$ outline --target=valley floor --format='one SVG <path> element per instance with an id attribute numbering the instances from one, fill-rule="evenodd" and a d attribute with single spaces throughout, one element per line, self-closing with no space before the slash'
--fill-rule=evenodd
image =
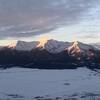
<path id="1" fill-rule="evenodd" d="M 34 69 L 16 68 L 10 68 L 12 69 L 0 70 L 0 100 L 100 100 L 100 73 L 98 72 L 92 71 L 86 68 L 71 69 L 63 70 L 42 70 Z"/>

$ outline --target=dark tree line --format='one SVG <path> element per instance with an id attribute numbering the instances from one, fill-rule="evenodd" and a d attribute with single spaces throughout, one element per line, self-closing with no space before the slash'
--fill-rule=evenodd
<path id="1" fill-rule="evenodd" d="M 77 59 L 79 58 L 75 56 L 70 56 L 67 51 L 64 51 L 56 54 L 52 54 L 45 50 L 35 49 L 31 51 L 19 51 L 9 48 L 2 48 L 4 49 L 0 50 L 0 64 L 2 68 L 7 68 L 11 67 L 16 66 L 27 68 L 31 68 L 48 69 L 70 69 L 74 68 L 88 66 L 86 67 L 93 68 L 100 68 L 100 51 L 95 51 L 95 55 L 97 55 L 92 59 L 86 59 L 89 57 L 85 56 L 86 57 L 82 56 L 81 55 L 81 59 Z"/>

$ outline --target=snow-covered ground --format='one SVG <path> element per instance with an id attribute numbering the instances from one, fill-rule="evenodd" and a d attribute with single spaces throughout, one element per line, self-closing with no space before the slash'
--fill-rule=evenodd
<path id="1" fill-rule="evenodd" d="M 33 69 L 15 68 L 10 68 L 12 69 L 0 70 L 0 100 L 93 100 L 90 98 L 98 98 L 96 99 L 92 99 L 95 100 L 100 100 L 100 76 L 99 72 L 92 71 L 86 68 L 71 69 L 65 70 L 43 70 Z"/>

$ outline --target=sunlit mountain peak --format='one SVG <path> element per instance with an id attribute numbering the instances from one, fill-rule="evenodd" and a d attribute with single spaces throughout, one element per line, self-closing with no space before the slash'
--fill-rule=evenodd
<path id="1" fill-rule="evenodd" d="M 44 46 L 47 42 L 49 39 L 49 38 L 45 36 L 41 36 L 43 37 L 40 37 L 39 41 L 39 45 L 36 47 L 40 47 L 44 48 Z"/>
<path id="2" fill-rule="evenodd" d="M 78 45 L 78 41 L 76 39 L 74 42 L 74 45 Z"/>
<path id="3" fill-rule="evenodd" d="M 73 45 L 68 48 L 68 52 L 72 54 L 77 54 L 81 52 L 81 49 L 80 49 L 78 41 L 75 40 L 73 43 Z"/>
<path id="4" fill-rule="evenodd" d="M 16 42 L 13 42 L 9 44 L 8 47 L 11 48 L 15 48 L 16 44 Z"/>

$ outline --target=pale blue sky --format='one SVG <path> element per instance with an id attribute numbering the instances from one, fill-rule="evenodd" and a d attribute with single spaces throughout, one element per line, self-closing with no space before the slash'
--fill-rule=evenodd
<path id="1" fill-rule="evenodd" d="M 98 42 L 100 42 L 100 8 L 99 3 L 100 5 L 100 0 L 0 0 L 0 44 L 6 45 L 10 43 L 18 40 L 22 40 L 31 41 L 38 40 L 39 37 L 43 36 L 47 36 L 47 37 L 59 40 L 68 41 L 72 41 L 76 40 L 89 43 Z"/>

